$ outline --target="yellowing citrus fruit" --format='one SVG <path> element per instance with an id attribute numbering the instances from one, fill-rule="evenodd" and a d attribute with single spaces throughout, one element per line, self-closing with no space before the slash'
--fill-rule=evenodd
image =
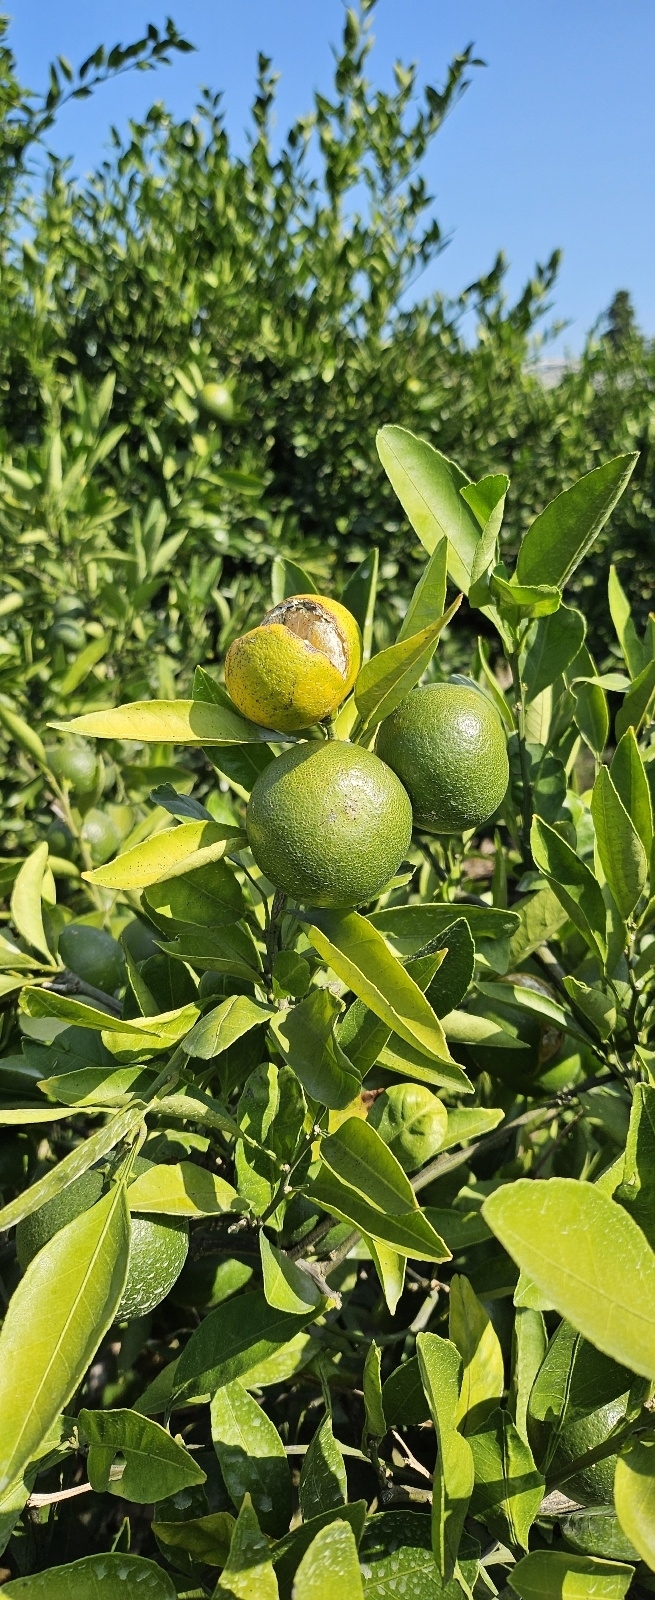
<path id="1" fill-rule="evenodd" d="M 260 725 L 285 732 L 299 731 L 332 716 L 355 682 L 362 660 L 361 633 L 353 615 L 337 601 L 317 595 L 296 595 L 281 602 L 265 615 L 260 625 L 231 643 L 225 662 L 225 682 L 231 698 L 241 713 Z"/>
<path id="2" fill-rule="evenodd" d="M 224 383 L 214 382 L 206 382 L 200 391 L 197 398 L 202 408 L 209 414 L 225 422 L 232 420 L 234 413 L 234 403 L 232 395 L 229 389 Z"/>
<path id="3" fill-rule="evenodd" d="M 413 818 L 409 798 L 398 778 L 373 752 L 336 740 L 324 743 L 306 742 L 285 751 L 260 774 L 251 793 L 246 819 L 247 837 L 256 862 L 269 881 L 300 903 L 333 908 L 362 905 L 375 898 L 396 871 L 410 844 Z"/>
<path id="4" fill-rule="evenodd" d="M 504 730 L 496 710 L 481 692 L 463 685 L 440 682 L 415 689 L 380 726 L 376 743 L 377 754 L 396 772 L 410 794 L 416 827 L 425 831 L 447 834 L 459 833 L 482 825 L 497 809 L 505 795 L 510 774 Z"/>

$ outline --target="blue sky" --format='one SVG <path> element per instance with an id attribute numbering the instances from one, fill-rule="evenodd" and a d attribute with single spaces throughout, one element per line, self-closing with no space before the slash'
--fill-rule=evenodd
<path id="1" fill-rule="evenodd" d="M 554 348 L 578 348 L 586 331 L 619 288 L 630 289 L 643 328 L 655 335 L 655 181 L 655 98 L 652 91 L 652 64 L 655 57 L 655 6 L 648 0 L 484 0 L 380 0 L 374 14 L 375 49 L 369 65 L 374 80 L 388 87 L 393 59 L 418 60 L 421 80 L 440 84 L 448 58 L 472 39 L 488 66 L 474 72 L 472 85 L 434 144 L 425 168 L 441 225 L 453 238 L 420 285 L 453 295 L 489 267 L 501 247 L 510 259 L 509 289 L 518 293 L 536 260 L 544 260 L 556 245 L 565 251 L 554 312 L 571 323 Z M 179 116 L 190 112 L 199 84 L 223 90 L 228 128 L 241 148 L 259 48 L 272 56 L 279 72 L 278 129 L 282 133 L 297 114 L 309 108 L 312 88 L 329 86 L 333 43 L 339 38 L 344 13 L 341 0 L 188 0 L 31 0 L 15 0 L 10 36 L 23 81 L 36 89 L 45 86 L 48 61 L 60 52 L 77 64 L 99 43 L 129 42 L 149 20 L 162 25 L 168 12 L 199 49 L 155 74 L 133 74 L 65 110 L 50 143 L 82 174 L 102 157 L 111 121 L 121 126 L 159 97 Z"/>

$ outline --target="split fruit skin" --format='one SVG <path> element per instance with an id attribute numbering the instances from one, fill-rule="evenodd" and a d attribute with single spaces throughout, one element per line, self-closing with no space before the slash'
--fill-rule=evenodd
<path id="1" fill-rule="evenodd" d="M 246 830 L 254 860 L 271 883 L 301 904 L 338 909 L 365 904 L 376 898 L 398 868 L 410 845 L 413 813 L 407 792 L 395 774 L 374 753 L 345 742 L 333 740 L 324 743 L 304 742 L 284 752 L 261 773 L 254 786 L 246 815 Z"/>
<path id="2" fill-rule="evenodd" d="M 225 659 L 225 680 L 228 693 L 240 712 L 258 725 L 283 732 L 298 732 L 332 716 L 351 689 L 361 666 L 362 645 L 359 627 L 351 613 L 337 601 L 318 595 L 296 595 L 283 601 L 264 616 L 260 625 L 232 642 Z"/>
<path id="3" fill-rule="evenodd" d="M 479 827 L 492 816 L 504 799 L 509 779 L 509 766 L 504 729 L 494 707 L 479 690 L 452 683 L 436 683 L 417 688 L 381 723 L 376 742 L 376 753 L 395 771 L 410 795 L 417 829 L 440 834 L 457 834 Z"/>

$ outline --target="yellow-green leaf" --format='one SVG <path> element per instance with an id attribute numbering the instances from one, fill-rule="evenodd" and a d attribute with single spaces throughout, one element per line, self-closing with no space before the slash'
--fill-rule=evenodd
<path id="1" fill-rule="evenodd" d="M 239 830 L 226 825 L 203 821 L 191 821 L 160 832 L 123 853 L 105 865 L 83 874 L 85 879 L 102 887 L 135 891 L 166 880 L 184 875 L 222 857 L 229 849 L 239 848 L 244 838 Z"/>
<path id="2" fill-rule="evenodd" d="M 378 1017 L 410 1044 L 432 1059 L 447 1062 L 451 1061 L 442 1025 L 416 983 L 392 954 L 382 936 L 367 919 L 355 912 L 312 911 L 308 936 L 318 952 L 337 975 L 359 996 Z"/>
<path id="3" fill-rule="evenodd" d="M 225 745 L 265 741 L 271 737 L 271 731 L 262 728 L 244 718 L 234 709 L 200 700 L 153 701 L 133 702 L 117 708 L 87 713 L 68 721 L 55 721 L 49 725 L 66 732 L 101 738 L 192 746 Z"/>
<path id="4" fill-rule="evenodd" d="M 53 965 L 53 958 L 48 945 L 43 925 L 42 908 L 42 894 L 43 882 L 48 863 L 48 844 L 44 841 L 37 845 L 22 865 L 15 880 L 10 905 L 12 920 L 18 932 L 32 948 L 36 949 L 49 965 Z"/>

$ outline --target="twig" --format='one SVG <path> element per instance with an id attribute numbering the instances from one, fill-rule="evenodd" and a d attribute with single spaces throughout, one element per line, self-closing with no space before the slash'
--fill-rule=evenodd
<path id="1" fill-rule="evenodd" d="M 27 1502 L 28 1508 L 37 1508 L 74 1498 L 92 1491 L 92 1485 L 87 1481 L 86 1483 L 64 1490 L 52 1493 L 41 1493 L 31 1494 Z"/>

